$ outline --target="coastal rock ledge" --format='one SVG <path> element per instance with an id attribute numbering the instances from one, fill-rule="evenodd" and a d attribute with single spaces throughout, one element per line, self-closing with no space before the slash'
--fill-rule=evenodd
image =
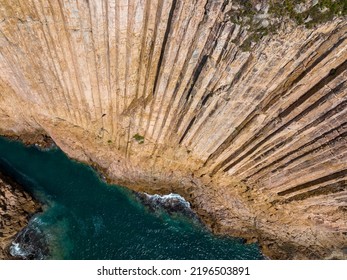
<path id="1" fill-rule="evenodd" d="M 251 242 L 258 242 L 266 256 L 277 259 L 347 259 L 347 24 L 344 1 L 334 1 L 332 8 L 320 6 L 322 1 L 292 1 L 309 3 L 286 13 L 265 3 L 287 3 L 291 1 L 167 0 L 26 0 L 0 0 L 0 134 L 15 137 L 23 135 L 48 135 L 70 157 L 95 166 L 112 182 L 150 194 L 176 193 L 184 197 L 199 216 L 216 233 L 242 237 Z M 310 10 L 324 15 L 305 17 Z M 242 3 L 250 3 L 250 7 L 242 8 Z M 330 11 L 338 11 L 335 17 Z"/>
<path id="2" fill-rule="evenodd" d="M 16 183 L 14 182 L 8 177 L 0 173 L 0 259 L 13 259 L 9 252 L 10 246 L 16 236 L 28 223 L 31 216 L 41 210 L 41 205 L 36 201 Z"/>

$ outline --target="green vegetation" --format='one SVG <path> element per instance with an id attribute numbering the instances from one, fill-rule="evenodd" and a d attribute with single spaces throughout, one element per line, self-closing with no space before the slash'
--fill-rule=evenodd
<path id="1" fill-rule="evenodd" d="M 285 0 L 280 3 L 273 2 L 270 6 L 269 12 L 274 15 L 280 17 L 288 17 L 294 20 L 297 24 L 301 25 L 304 24 L 307 28 L 311 28 L 320 23 L 323 23 L 333 19 L 336 16 L 347 16 L 347 0 L 322 0 L 318 1 L 318 4 L 311 7 L 307 10 L 301 13 L 296 12 L 295 7 L 297 4 L 304 3 L 304 0 Z"/>
<path id="2" fill-rule="evenodd" d="M 144 142 L 144 137 L 140 135 L 137 133 L 133 136 L 133 139 L 137 141 L 139 144 L 143 144 Z"/>
<path id="3" fill-rule="evenodd" d="M 250 34 L 245 40 L 240 47 L 242 51 L 246 52 L 251 50 L 251 47 L 253 42 L 255 43 L 259 42 L 261 38 L 269 34 L 269 29 L 265 28 L 260 28 L 252 31 Z"/>
<path id="4" fill-rule="evenodd" d="M 306 2 L 302 0 L 285 0 L 280 3 L 276 1 L 270 4 L 270 6 L 269 13 L 275 16 L 280 18 L 284 17 L 288 17 L 294 20 L 299 24 L 303 24 L 304 23 L 304 19 L 302 15 L 303 14 L 297 13 L 295 11 L 295 7 L 298 3 L 299 4 Z"/>
<path id="5" fill-rule="evenodd" d="M 240 46 L 241 50 L 246 51 L 250 51 L 253 45 L 260 41 L 265 36 L 269 34 L 275 34 L 283 21 L 291 19 L 298 25 L 303 25 L 308 28 L 312 28 L 318 24 L 332 20 L 336 16 L 347 16 L 347 0 L 319 0 L 317 4 L 310 7 L 305 6 L 306 0 L 270 0 L 266 1 L 254 0 L 236 0 L 235 2 L 239 5 L 238 9 L 230 11 L 228 15 L 231 21 L 242 26 L 248 30 L 248 36 Z M 267 24 L 262 24 L 259 15 L 264 14 L 264 11 L 257 11 L 256 6 L 259 4 L 263 4 L 266 2 L 268 5 Z M 300 11 L 300 6 L 302 7 L 302 11 Z"/>

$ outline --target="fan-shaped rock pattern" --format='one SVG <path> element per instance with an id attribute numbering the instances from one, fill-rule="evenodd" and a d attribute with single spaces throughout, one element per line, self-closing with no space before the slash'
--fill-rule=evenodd
<path id="1" fill-rule="evenodd" d="M 347 238 L 347 133 L 347 23 L 345 18 L 338 18 L 311 29 L 288 23 L 283 25 L 276 35 L 266 36 L 248 52 L 239 47 L 249 37 L 246 29 L 230 20 L 232 2 L 225 0 L 99 0 L 26 0 L 0 0 L 0 132 L 7 135 L 47 133 L 71 157 L 96 165 L 114 182 L 151 193 L 178 193 L 184 196 L 216 232 L 230 234 L 260 241 L 266 254 L 274 258 L 346 258 Z"/>

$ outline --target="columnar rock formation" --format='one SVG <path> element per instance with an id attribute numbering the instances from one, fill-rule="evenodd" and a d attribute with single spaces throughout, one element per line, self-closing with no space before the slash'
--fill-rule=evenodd
<path id="1" fill-rule="evenodd" d="M 347 25 L 346 18 L 341 17 L 309 29 L 286 21 L 275 34 L 265 36 L 249 50 L 239 47 L 252 36 L 245 27 L 230 20 L 233 2 L 225 0 L 26 0 L 0 0 L 0 133 L 7 135 L 48 134 L 70 157 L 98 166 L 113 182 L 151 193 L 176 192 L 186 197 L 205 221 L 216 231 L 259 241 L 267 255 L 276 258 L 346 258 L 347 244 L 347 151 L 346 147 L 347 119 Z"/>

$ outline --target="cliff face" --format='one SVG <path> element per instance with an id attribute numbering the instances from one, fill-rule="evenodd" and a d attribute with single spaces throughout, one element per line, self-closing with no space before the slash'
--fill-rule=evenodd
<path id="1" fill-rule="evenodd" d="M 311 28 L 296 25 L 289 20 L 279 26 L 277 31 L 252 42 L 254 34 L 250 28 L 232 19 L 236 4 L 223 0 L 183 1 L 117 0 L 31 1 L 0 0 L 0 133 L 7 135 L 47 134 L 71 157 L 98 166 L 113 182 L 151 193 L 176 192 L 186 197 L 214 231 L 260 241 L 266 254 L 275 258 L 346 258 L 347 244 L 347 151 L 346 147 L 347 119 L 347 27 L 346 18 L 336 18 Z M 260 9 L 258 19 L 266 18 L 266 13 Z"/>

